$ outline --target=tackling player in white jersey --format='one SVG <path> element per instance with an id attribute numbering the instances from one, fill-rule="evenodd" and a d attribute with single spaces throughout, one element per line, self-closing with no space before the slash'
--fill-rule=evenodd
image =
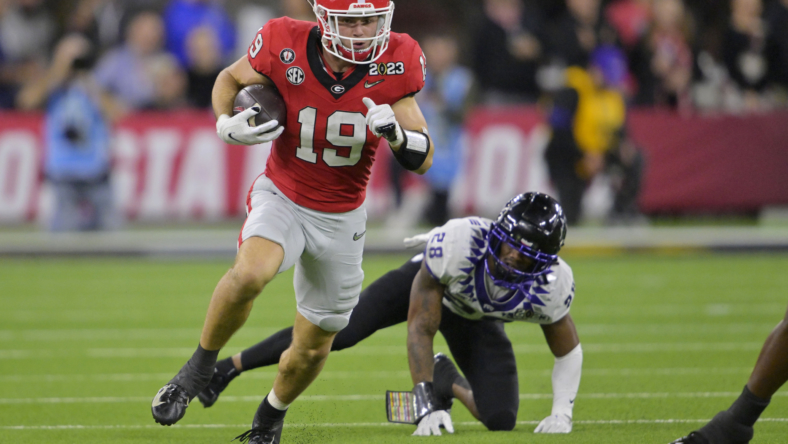
<path id="1" fill-rule="evenodd" d="M 514 351 L 503 327 L 504 322 L 523 321 L 539 324 L 554 356 L 552 412 L 534 430 L 538 433 L 569 433 L 572 429 L 573 408 L 580 381 L 582 362 L 582 349 L 569 311 L 574 297 L 574 282 L 570 266 L 557 256 L 566 235 L 566 221 L 561 206 L 549 196 L 539 193 L 526 193 L 513 198 L 504 208 L 496 221 L 475 217 L 452 220 L 428 233 L 405 240 L 411 246 L 425 246 L 424 251 L 398 269 L 387 273 L 364 290 L 346 328 L 338 333 L 331 351 L 347 349 L 380 329 L 408 321 L 408 353 L 417 407 L 415 418 L 417 435 L 439 435 L 441 427 L 453 432 L 449 410 L 455 397 L 490 430 L 511 430 L 515 427 L 519 401 L 519 390 Z M 240 372 L 277 363 L 293 337 L 291 327 L 234 356 L 218 362 L 211 383 L 197 396 L 207 408 L 214 404 L 220 394 Z M 443 334 L 453 357 L 465 377 L 460 375 L 452 361 L 443 354 L 433 356 L 432 341 L 438 330 Z"/>

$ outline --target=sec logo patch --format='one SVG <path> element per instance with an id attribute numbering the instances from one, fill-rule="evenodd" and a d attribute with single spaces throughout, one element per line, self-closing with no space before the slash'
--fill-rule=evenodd
<path id="1" fill-rule="evenodd" d="M 286 77 L 291 84 L 295 85 L 299 85 L 304 82 L 305 76 L 304 71 L 299 67 L 295 66 L 290 68 L 286 71 Z"/>

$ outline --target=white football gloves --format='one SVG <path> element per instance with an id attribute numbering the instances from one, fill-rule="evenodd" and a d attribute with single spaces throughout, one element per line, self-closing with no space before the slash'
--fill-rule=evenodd
<path id="1" fill-rule="evenodd" d="M 561 414 L 549 416 L 541 421 L 534 431 L 534 433 L 570 433 L 572 429 L 572 421 L 571 417 Z"/>
<path id="2" fill-rule="evenodd" d="M 365 96 L 362 100 L 369 110 L 366 116 L 366 123 L 370 130 L 374 134 L 378 137 L 385 137 L 393 148 L 397 148 L 403 143 L 404 139 L 402 129 L 397 121 L 394 113 L 390 105 L 386 104 L 381 105 L 377 105 L 370 99 Z"/>
<path id="3" fill-rule="evenodd" d="M 443 426 L 450 433 L 454 432 L 450 414 L 445 410 L 437 410 L 428 414 L 421 419 L 416 430 L 412 435 L 415 436 L 428 436 L 435 435 L 440 436 L 441 434 L 440 427 Z"/>
<path id="4" fill-rule="evenodd" d="M 272 120 L 261 125 L 257 126 L 251 126 L 249 120 L 254 116 L 259 113 L 261 109 L 257 106 L 253 106 L 231 117 L 225 114 L 220 115 L 216 123 L 217 135 L 224 141 L 229 144 L 244 145 L 254 145 L 272 141 L 281 135 L 285 128 L 279 124 L 277 120 Z"/>

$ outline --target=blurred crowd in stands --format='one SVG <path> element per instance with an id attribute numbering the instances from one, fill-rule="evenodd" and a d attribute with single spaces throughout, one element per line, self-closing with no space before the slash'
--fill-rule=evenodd
<path id="1" fill-rule="evenodd" d="M 534 103 L 546 92 L 562 86 L 561 71 L 571 65 L 585 67 L 594 48 L 605 44 L 619 46 L 627 56 L 628 76 L 622 87 L 629 105 L 662 105 L 680 109 L 722 110 L 732 112 L 757 111 L 786 106 L 788 85 L 788 0 L 565 0 L 436 0 L 427 4 L 414 0 L 398 0 L 394 28 L 419 38 L 437 30 L 459 42 L 459 63 L 471 69 L 478 84 L 477 100 L 487 104 Z M 94 75 L 99 85 L 112 93 L 130 110 L 210 106 L 210 89 L 216 73 L 230 61 L 243 54 L 254 31 L 271 18 L 283 15 L 309 20 L 315 19 L 306 0 L 0 0 L 0 108 L 19 108 L 18 93 L 26 83 L 44 75 L 59 40 L 69 33 L 80 33 L 90 41 L 97 57 Z"/>
<path id="2" fill-rule="evenodd" d="M 579 220 L 580 200 L 598 172 L 618 173 L 615 208 L 624 216 L 637 214 L 636 201 L 644 161 L 626 133 L 626 109 L 641 106 L 667 107 L 682 112 L 750 113 L 788 107 L 788 0 L 431 0 L 397 0 L 393 31 L 408 32 L 420 41 L 427 57 L 428 79 L 419 100 L 439 150 L 427 179 L 433 194 L 424 219 L 436 225 L 448 219 L 449 189 L 458 172 L 462 146 L 462 124 L 469 108 L 476 104 L 491 106 L 522 104 L 540 106 L 553 132 L 545 155 L 552 182 L 573 223 Z M 316 20 L 306 0 L 0 0 L 0 109 L 37 110 L 47 105 L 50 126 L 57 124 L 47 144 L 69 148 L 88 146 L 104 147 L 111 123 L 131 111 L 210 108 L 212 86 L 220 70 L 244 54 L 255 31 L 269 19 L 284 15 L 303 20 Z M 47 177 L 57 184 L 57 176 L 69 177 L 79 184 L 105 183 L 109 164 L 105 149 L 97 148 L 82 171 L 69 158 L 47 163 Z M 392 175 L 397 205 L 401 200 L 400 173 L 394 165 Z"/>
<path id="3" fill-rule="evenodd" d="M 765 110 L 786 106 L 788 83 L 788 1 L 782 0 L 615 0 L 607 2 L 596 0 L 566 0 L 566 10 L 550 11 L 534 2 L 515 0 L 485 0 L 484 5 L 485 16 L 475 39 L 473 67 L 488 102 L 513 100 L 532 101 L 542 93 L 560 86 L 562 69 L 572 65 L 586 67 L 592 50 L 601 45 L 613 45 L 623 49 L 629 70 L 622 89 L 630 106 L 667 106 L 681 110 L 694 109 L 739 112 Z"/>

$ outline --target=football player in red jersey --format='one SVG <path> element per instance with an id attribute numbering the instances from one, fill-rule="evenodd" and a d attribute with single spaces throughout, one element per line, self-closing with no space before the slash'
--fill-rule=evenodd
<path id="1" fill-rule="evenodd" d="M 181 419 L 190 400 L 210 382 L 218 352 L 248 317 L 253 301 L 275 275 L 295 265 L 294 285 L 298 304 L 291 347 L 282 354 L 273 388 L 256 412 L 251 430 L 238 438 L 254 443 L 279 443 L 285 410 L 320 373 L 337 332 L 345 327 L 358 299 L 363 278 L 361 264 L 366 217 L 364 198 L 371 167 L 381 137 L 386 138 L 397 160 L 409 170 L 422 174 L 430 168 L 433 152 L 425 121 L 413 96 L 424 86 L 426 61 L 418 44 L 410 36 L 390 32 L 394 4 L 389 0 L 315 0 L 313 7 L 318 24 L 284 18 L 272 20 L 257 32 L 247 54 L 219 74 L 212 93 L 218 136 L 227 143 L 250 145 L 274 141 L 264 173 L 252 184 L 247 200 L 247 217 L 239 237 L 239 250 L 234 264 L 214 289 L 197 351 L 173 379 L 158 392 L 151 405 L 155 421 L 167 426 Z M 256 83 L 277 88 L 285 101 L 288 115 L 284 127 L 274 120 L 253 128 L 247 121 L 261 110 L 255 106 L 232 117 L 233 99 L 243 87 Z"/>

